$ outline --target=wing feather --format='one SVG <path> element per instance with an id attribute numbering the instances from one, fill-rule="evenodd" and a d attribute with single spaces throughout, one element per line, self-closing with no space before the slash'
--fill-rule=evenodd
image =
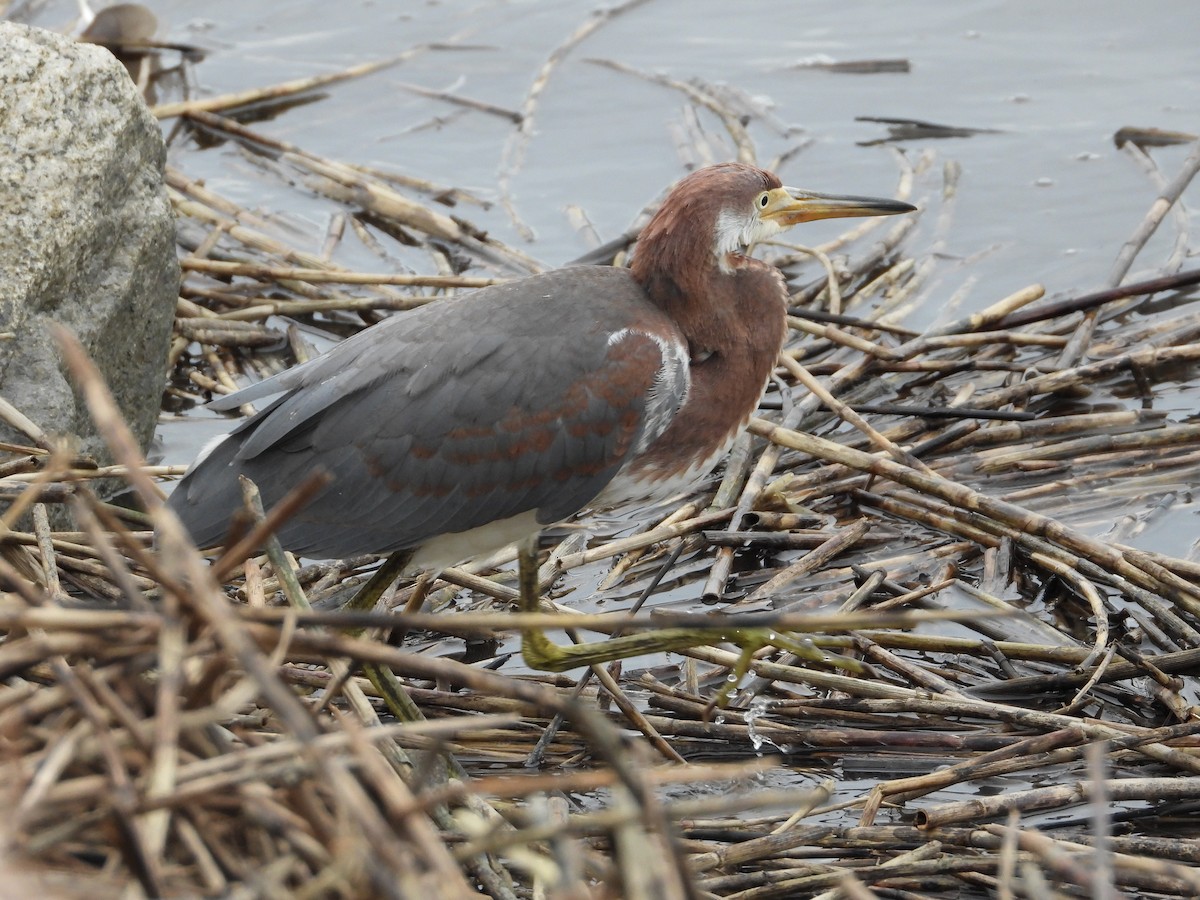
<path id="1" fill-rule="evenodd" d="M 185 477 L 170 501 L 200 544 L 218 543 L 238 500 L 237 476 L 244 473 L 255 481 L 269 506 L 318 467 L 333 475 L 333 483 L 279 531 L 286 547 L 310 556 L 325 557 L 412 548 L 442 533 L 463 531 L 532 510 L 542 524 L 560 520 L 579 510 L 602 491 L 629 458 L 661 433 L 684 401 L 688 386 L 686 347 L 671 322 L 651 304 L 626 270 L 598 267 L 561 270 L 390 317 L 306 364 L 216 402 L 219 409 L 283 392 L 271 405 L 239 427 Z"/>

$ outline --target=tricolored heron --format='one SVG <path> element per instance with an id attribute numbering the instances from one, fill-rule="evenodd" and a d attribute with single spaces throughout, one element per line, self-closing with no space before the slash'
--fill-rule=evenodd
<path id="1" fill-rule="evenodd" d="M 338 345 L 322 356 L 210 404 L 220 411 L 274 395 L 272 402 L 198 459 L 169 500 L 199 546 L 218 545 L 243 498 L 238 475 L 252 478 L 269 506 L 315 470 L 326 469 L 333 481 L 277 530 L 284 547 L 309 557 L 330 558 L 359 553 L 399 554 L 414 567 L 441 567 L 525 538 L 584 509 L 634 498 L 666 498 L 714 468 L 757 407 L 785 338 L 786 285 L 778 269 L 747 254 L 747 248 L 800 222 L 837 217 L 893 215 L 914 210 L 910 204 L 887 199 L 827 195 L 783 187 L 776 174 L 748 165 L 729 162 L 697 170 L 677 183 L 638 238 L 631 268 L 571 267 L 484 289 L 392 316 Z M 531 664 L 554 669 L 577 664 L 538 656 Z"/>

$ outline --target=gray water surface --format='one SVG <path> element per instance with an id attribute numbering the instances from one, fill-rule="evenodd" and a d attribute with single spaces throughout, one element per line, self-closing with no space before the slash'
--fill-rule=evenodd
<path id="1" fill-rule="evenodd" d="M 676 137 L 684 122 L 682 94 L 592 62 L 607 59 L 638 70 L 726 85 L 768 106 L 786 133 L 758 123 L 751 126 L 761 163 L 808 141 L 812 143 L 781 170 L 786 182 L 827 191 L 888 194 L 898 169 L 886 147 L 857 145 L 887 136 L 883 125 L 855 121 L 859 116 L 902 117 L 995 131 L 970 137 L 896 144 L 914 158 L 927 148 L 963 167 L 951 220 L 938 233 L 946 259 L 909 324 L 920 328 L 946 314 L 943 301 L 970 276 L 975 282 L 966 304 L 977 309 L 1031 282 L 1043 282 L 1051 294 L 1102 287 L 1118 250 L 1149 208 L 1157 189 L 1140 167 L 1112 144 L 1112 134 L 1127 125 L 1200 132 L 1200 19 L 1191 0 L 1134 5 L 1116 0 L 1050 3 L 1010 0 L 945 3 L 646 0 L 610 17 L 566 53 L 539 94 L 528 140 L 518 139 L 514 122 L 405 92 L 402 82 L 453 92 L 512 110 L 522 110 L 540 66 L 603 6 L 588 0 L 478 0 L 474 2 L 373 2 L 149 0 L 167 38 L 200 45 L 209 55 L 194 71 L 193 96 L 226 93 L 341 69 L 438 41 L 470 49 L 419 52 L 401 66 L 327 89 L 328 99 L 291 110 L 258 128 L 332 159 L 376 164 L 497 198 L 500 174 L 511 169 L 514 208 L 536 237 L 527 245 L 502 208 L 467 213 L 483 227 L 554 266 L 589 249 L 564 216 L 569 203 L 581 207 L 604 239 L 615 235 L 684 169 Z M 325 220 L 236 158 L 234 147 L 207 154 L 180 144 L 173 160 L 190 174 L 207 175 L 213 188 L 250 207 L 289 208 L 320 240 Z M 794 68 L 801 61 L 903 58 L 912 64 L 908 74 L 847 75 Z M 1173 236 L 1169 225 L 1135 265 L 1132 276 L 1157 269 Z M 75 13 L 66 0 L 40 6 L 36 23 L 64 27 Z M 1184 147 L 1152 152 L 1168 178 L 1179 167 Z M 705 129 L 718 140 L 715 157 L 733 154 L 718 122 L 708 115 Z M 936 204 L 937 177 L 921 183 L 917 199 Z M 829 223 L 805 230 L 805 242 L 837 231 Z"/>

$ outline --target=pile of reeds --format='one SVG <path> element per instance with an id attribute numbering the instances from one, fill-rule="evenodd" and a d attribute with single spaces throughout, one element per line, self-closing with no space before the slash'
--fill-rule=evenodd
<path id="1" fill-rule="evenodd" d="M 1200 326 L 1188 288 L 1200 278 L 1169 259 L 1156 283 L 1119 286 L 1135 248 L 1118 261 L 1111 292 L 1043 304 L 1035 287 L 923 335 L 905 329 L 903 313 L 928 276 L 922 252 L 907 245 L 913 220 L 865 223 L 823 249 L 766 248 L 794 283 L 794 333 L 762 412 L 715 484 L 673 509 L 628 514 L 589 544 L 576 531 L 551 550 L 542 574 L 563 608 L 537 617 L 512 615 L 511 556 L 446 571 L 417 604 L 406 581 L 377 613 L 339 613 L 338 602 L 374 563 L 366 558 L 302 567 L 278 545 L 205 561 L 161 504 L 152 476 L 180 471 L 144 467 L 101 383 L 66 339 L 67 356 L 119 464 L 98 474 L 127 477 L 146 513 L 127 512 L 94 499 L 85 472 L 45 448 L 24 448 L 5 470 L 0 717 L 8 807 L 0 880 L 27 896 L 456 897 L 812 897 L 1142 894 L 1185 898 L 1200 894 L 1200 750 L 1195 676 L 1200 669 L 1200 563 L 1130 546 L 1159 520 L 1194 524 L 1191 493 L 1200 473 L 1200 427 L 1171 407 L 1196 379 Z M 192 129 L 239 143 L 264 170 L 328 200 L 336 227 L 403 251 L 425 275 L 352 272 L 298 248 L 271 215 L 250 213 L 179 172 L 169 173 L 186 274 L 172 353 L 171 408 L 184 407 L 309 353 L 292 320 L 344 332 L 442 295 L 536 269 L 524 254 L 490 239 L 458 213 L 468 194 L 317 157 L 250 131 L 209 102 L 170 108 Z M 742 648 L 721 642 L 563 676 L 534 676 L 493 639 L 535 624 L 603 634 L 668 624 L 713 625 L 794 637 L 811 653 L 759 648 L 735 686 Z M 81 531 L 53 533 L 47 504 L 69 503 Z M 1155 211 L 1159 219 L 1200 162 L 1198 150 Z M 656 618 L 624 602 L 657 584 Z M 903 170 L 898 196 L 928 171 Z M 618 262 L 628 240 L 603 250 Z"/>

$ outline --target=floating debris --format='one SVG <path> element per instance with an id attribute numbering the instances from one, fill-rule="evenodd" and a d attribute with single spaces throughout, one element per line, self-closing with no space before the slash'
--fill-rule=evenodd
<path id="1" fill-rule="evenodd" d="M 913 119 L 864 116 L 856 116 L 855 121 L 880 123 L 888 126 L 889 137 L 870 141 L 858 142 L 858 146 L 873 146 L 886 143 L 924 139 L 937 139 L 970 137 L 981 134 L 992 134 L 1003 133 L 995 129 L 952 126 Z"/>
<path id="2" fill-rule="evenodd" d="M 821 58 L 810 60 L 802 60 L 788 67 L 792 69 L 801 70 L 807 69 L 825 71 L 837 74 L 908 74 L 911 70 L 911 62 L 904 58 L 852 60 L 838 61 Z"/>

